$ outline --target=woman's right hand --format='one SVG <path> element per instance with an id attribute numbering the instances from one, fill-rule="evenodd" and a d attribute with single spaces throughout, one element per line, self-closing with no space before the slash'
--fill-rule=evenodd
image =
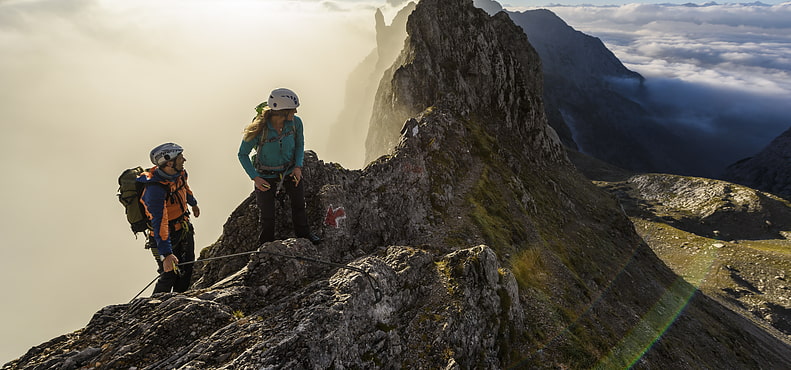
<path id="1" fill-rule="evenodd" d="M 253 180 L 255 184 L 255 188 L 258 190 L 262 191 L 266 191 L 270 189 L 271 185 L 264 179 L 260 177 L 255 177 Z"/>

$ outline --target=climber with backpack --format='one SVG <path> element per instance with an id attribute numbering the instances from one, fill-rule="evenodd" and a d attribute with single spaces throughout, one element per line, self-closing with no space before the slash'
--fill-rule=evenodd
<path id="1" fill-rule="evenodd" d="M 146 246 L 152 253 L 157 263 L 160 275 L 154 289 L 154 293 L 175 291 L 184 292 L 189 288 L 193 265 L 189 264 L 179 268 L 179 263 L 195 261 L 194 230 L 189 218 L 191 209 L 196 218 L 200 216 L 200 210 L 197 201 L 187 182 L 188 176 L 184 168 L 185 159 L 182 147 L 174 143 L 164 143 L 151 150 L 150 158 L 155 167 L 141 173 L 136 180 L 143 187 L 140 199 L 147 217 L 150 230 Z"/>
<path id="2" fill-rule="evenodd" d="M 256 107 L 257 115 L 246 128 L 238 152 L 238 158 L 243 168 L 254 184 L 256 200 L 260 213 L 259 218 L 261 229 L 258 240 L 259 244 L 275 240 L 275 200 L 278 189 L 282 188 L 290 198 L 294 231 L 297 237 L 305 238 L 317 245 L 322 239 L 310 231 L 307 217 L 304 196 L 304 184 L 302 171 L 304 156 L 304 140 L 302 119 L 296 115 L 299 104 L 299 97 L 290 89 L 280 88 L 272 91 L 267 100 Z M 250 154 L 254 149 L 255 153 L 251 158 Z"/>

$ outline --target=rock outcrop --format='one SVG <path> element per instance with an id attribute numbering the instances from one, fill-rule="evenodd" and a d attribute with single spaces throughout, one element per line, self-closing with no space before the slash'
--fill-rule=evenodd
<path id="1" fill-rule="evenodd" d="M 642 174 L 633 176 L 627 180 L 608 184 L 606 188 L 618 196 L 628 213 L 647 218 L 656 217 L 677 228 L 708 238 L 724 240 L 747 239 L 784 239 L 786 233 L 791 232 L 791 209 L 788 202 L 773 195 L 735 184 L 718 180 L 662 174 Z"/>
<path id="2" fill-rule="evenodd" d="M 541 149 L 533 155 L 548 154 L 552 156 L 563 155 L 559 146 L 540 148 L 550 142 L 542 137 L 557 135 L 546 127 L 541 92 L 542 85 L 541 66 L 538 56 L 519 27 L 515 26 L 505 13 L 499 13 L 483 22 L 480 17 L 487 14 L 481 9 L 472 14 L 451 7 L 447 9 L 431 9 L 434 13 L 427 18 L 411 17 L 407 25 L 409 35 L 407 45 L 392 67 L 386 72 L 379 86 L 366 142 L 366 159 L 372 160 L 392 150 L 399 139 L 399 129 L 405 120 L 440 102 L 452 105 L 447 108 L 464 115 L 476 114 L 478 119 L 489 121 L 486 128 L 502 132 L 498 140 L 505 140 L 512 144 L 514 139 L 540 140 L 536 147 Z M 528 148 L 531 142 L 522 142 L 521 148 Z M 516 148 L 521 145 L 503 145 Z"/>
<path id="3" fill-rule="evenodd" d="M 312 225 L 325 239 L 318 247 L 303 239 L 289 239 L 288 202 L 279 208 L 279 241 L 257 246 L 256 204 L 250 196 L 231 214 L 218 241 L 201 252 L 201 259 L 244 253 L 235 257 L 198 263 L 193 289 L 184 294 L 162 294 L 104 308 L 97 312 L 85 328 L 37 346 L 3 368 L 261 368 L 483 368 L 623 368 L 632 365 L 657 369 L 678 366 L 721 368 L 791 367 L 789 345 L 702 295 L 667 268 L 642 241 L 615 199 L 575 171 L 544 114 L 540 63 L 526 36 L 503 12 L 491 17 L 467 0 L 422 0 L 408 18 L 406 46 L 380 83 L 368 141 L 370 151 L 383 153 L 362 170 L 348 170 L 305 153 L 306 200 Z"/>
<path id="4" fill-rule="evenodd" d="M 791 204 L 787 201 L 770 194 L 732 183 L 712 179 L 685 177 L 664 174 L 639 174 L 620 181 L 596 181 L 599 185 L 618 197 L 626 212 L 632 218 L 638 232 L 657 254 L 677 273 L 696 285 L 703 292 L 736 311 L 774 328 L 791 340 L 791 311 L 788 300 L 790 288 L 787 283 L 787 271 L 791 270 L 791 261 L 788 257 L 791 235 Z"/>

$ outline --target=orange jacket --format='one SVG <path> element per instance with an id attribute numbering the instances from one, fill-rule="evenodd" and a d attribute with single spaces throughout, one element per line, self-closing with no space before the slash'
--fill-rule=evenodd
<path id="1" fill-rule="evenodd" d="M 140 200 L 144 206 L 152 227 L 151 235 L 155 238 L 160 256 L 166 256 L 172 253 L 172 242 L 170 238 L 171 232 L 181 230 L 183 221 L 189 222 L 189 214 L 187 205 L 196 206 L 197 202 L 187 182 L 188 175 L 185 170 L 173 176 L 167 176 L 164 172 L 154 167 L 138 176 L 137 181 L 146 184 Z"/>

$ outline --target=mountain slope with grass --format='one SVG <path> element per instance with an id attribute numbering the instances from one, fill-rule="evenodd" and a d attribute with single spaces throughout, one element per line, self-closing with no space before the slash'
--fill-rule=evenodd
<path id="1" fill-rule="evenodd" d="M 791 263 L 791 203 L 774 195 L 724 181 L 662 174 L 642 174 L 629 177 L 622 181 L 596 182 L 617 196 L 639 233 L 661 259 L 677 273 L 706 294 L 732 310 L 745 316 L 765 327 L 772 328 L 771 332 L 787 340 L 791 340 L 791 287 L 788 282 Z"/>
<path id="2" fill-rule="evenodd" d="M 313 229 L 323 234 L 323 244 L 290 238 L 287 201 L 279 209 L 278 241 L 256 246 L 257 211 L 253 197 L 245 198 L 229 218 L 218 241 L 202 250 L 200 258 L 231 257 L 199 263 L 192 289 L 184 294 L 162 294 L 102 308 L 84 328 L 37 346 L 3 368 L 257 368 L 593 368 L 670 368 L 674 367 L 747 368 L 791 367 L 791 351 L 787 343 L 704 295 L 665 265 L 641 238 L 615 197 L 596 186 L 574 168 L 544 113 L 540 60 L 524 34 L 504 12 L 490 16 L 467 0 L 422 0 L 408 19 L 405 46 L 380 83 L 368 140 L 374 147 L 391 146 L 362 170 L 347 170 L 308 151 L 305 162 L 306 200 Z"/>

